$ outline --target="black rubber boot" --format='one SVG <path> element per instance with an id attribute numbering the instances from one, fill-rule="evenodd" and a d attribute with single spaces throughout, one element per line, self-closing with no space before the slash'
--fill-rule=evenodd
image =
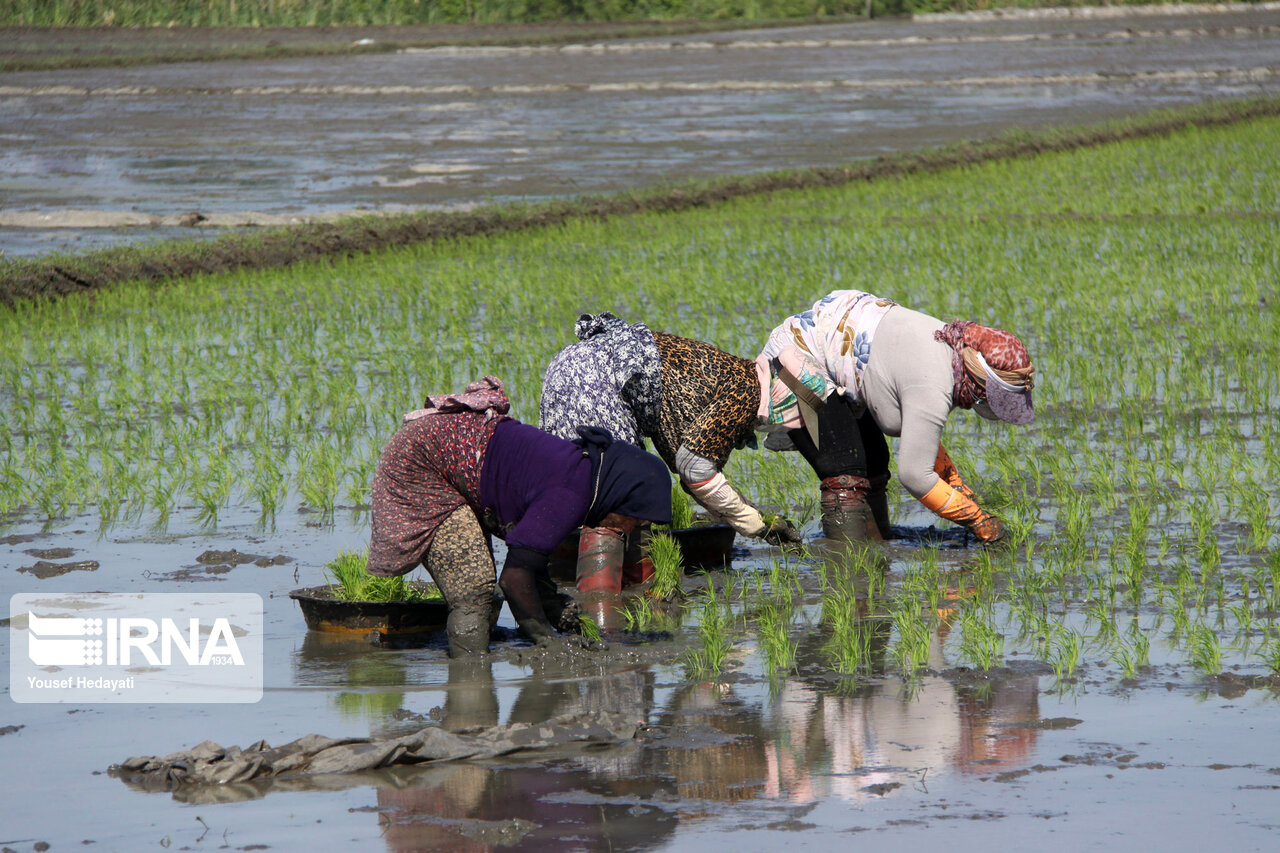
<path id="1" fill-rule="evenodd" d="M 455 607 L 450 610 L 447 621 L 447 631 L 449 642 L 449 654 L 451 658 L 459 658 L 488 652 L 490 629 L 490 612 L 486 609 Z"/>
<path id="2" fill-rule="evenodd" d="M 823 533 L 827 539 L 839 542 L 854 542 L 881 541 L 883 537 L 867 500 L 871 485 L 867 478 L 850 475 L 838 475 L 823 479 L 820 485 Z"/>
<path id="3" fill-rule="evenodd" d="M 887 484 L 891 476 L 887 473 L 868 478 L 869 488 L 866 498 L 866 502 L 869 507 L 882 539 L 888 540 L 893 538 L 887 501 Z"/>

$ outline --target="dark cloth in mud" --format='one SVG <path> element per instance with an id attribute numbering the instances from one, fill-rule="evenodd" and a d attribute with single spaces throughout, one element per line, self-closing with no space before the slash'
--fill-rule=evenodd
<path id="1" fill-rule="evenodd" d="M 510 723 L 467 735 L 450 733 L 437 726 L 428 726 L 408 735 L 392 738 L 333 738 L 312 734 L 275 748 L 263 740 L 246 747 L 226 747 L 207 741 L 191 749 L 164 756 L 133 757 L 109 768 L 109 773 L 131 785 L 152 791 L 175 791 L 191 786 L 213 785 L 222 786 L 259 780 L 290 779 L 321 775 L 354 773 L 392 766 L 486 758 L 571 744 L 613 744 L 632 740 L 639 725 L 635 718 L 615 713 L 597 711 L 561 716 L 539 723 Z M 247 796 L 260 796 L 262 792 L 250 787 Z"/>

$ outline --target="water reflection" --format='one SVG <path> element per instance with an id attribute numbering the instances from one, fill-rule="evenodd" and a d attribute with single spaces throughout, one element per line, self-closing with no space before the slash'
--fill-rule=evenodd
<path id="1" fill-rule="evenodd" d="M 446 661 L 429 649 L 413 655 L 310 634 L 295 657 L 298 681 L 342 685 L 334 700 L 340 711 L 365 716 L 374 732 L 389 733 L 430 722 L 402 708 L 405 692 L 424 680 L 412 670 L 428 670 L 435 679 L 447 674 L 442 706 L 430 715 L 448 730 L 465 734 L 505 723 L 539 723 L 568 714 L 622 713 L 645 724 L 636 740 L 616 747 L 552 749 L 499 760 L 398 768 L 349 780 L 348 785 L 373 785 L 376 801 L 371 806 L 390 851 L 429 849 L 488 850 L 515 845 L 528 849 L 562 849 L 569 838 L 580 847 L 640 850 L 662 845 L 680 822 L 716 814 L 705 804 L 752 801 L 764 808 L 801 806 L 831 800 L 857 804 L 927 786 L 944 775 L 1001 772 L 1023 766 L 1034 752 L 1039 718 L 1038 675 L 972 673 L 955 679 L 934 674 L 947 668 L 942 652 L 950 621 L 943 614 L 930 638 L 928 674 L 909 681 L 893 677 L 844 677 L 830 671 L 831 651 L 841 629 L 820 618 L 797 646 L 796 675 L 773 683 L 740 676 L 707 681 L 682 681 L 677 670 L 604 658 L 595 666 L 579 658 L 548 657 L 532 664 L 519 683 L 495 682 L 491 658 Z M 863 672 L 884 673 L 891 623 L 862 611 L 856 621 L 866 657 Z"/>
<path id="2" fill-rule="evenodd" d="M 539 722 L 560 714 L 588 711 L 623 711 L 651 721 L 638 743 L 559 758 L 536 766 L 517 762 L 436 768 L 377 790 L 377 807 L 389 850 L 401 851 L 451 845 L 463 850 L 489 850 L 516 843 L 527 849 L 561 849 L 568 838 L 582 847 L 638 850 L 659 846 L 680 821 L 716 814 L 701 803 L 753 801 L 791 806 L 836 799 L 855 804 L 914 788 L 925 790 L 930 780 L 952 773 L 991 773 L 1020 767 L 1032 754 L 1038 729 L 1038 677 L 1030 674 L 977 679 L 967 686 L 931 674 L 909 682 L 894 678 L 833 683 L 831 679 L 792 677 L 771 692 L 761 683 L 690 682 L 664 695 L 649 668 L 602 673 L 586 678 L 562 665 L 547 665 L 521 686 L 508 721 Z M 473 665 L 465 672 L 451 669 L 445 725 L 481 727 L 498 722 L 489 664 Z M 827 639 L 819 636 L 806 645 L 812 655 Z M 932 652 L 941 664 L 941 641 L 935 634 Z M 885 642 L 874 644 L 883 657 Z"/>

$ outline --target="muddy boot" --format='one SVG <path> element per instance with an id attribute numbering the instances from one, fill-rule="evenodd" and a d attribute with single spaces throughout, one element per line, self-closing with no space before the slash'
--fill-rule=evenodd
<path id="1" fill-rule="evenodd" d="M 654 572 L 653 562 L 649 554 L 649 541 L 651 537 L 651 527 L 646 524 L 627 537 L 623 568 L 623 585 L 628 586 L 644 583 L 650 579 Z"/>
<path id="2" fill-rule="evenodd" d="M 471 655 L 483 654 L 488 652 L 490 626 L 490 612 L 486 609 L 455 607 L 450 609 L 447 621 L 447 631 L 449 642 L 449 657 L 459 658 Z"/>
<path id="3" fill-rule="evenodd" d="M 615 594 L 621 593 L 625 546 L 624 536 L 620 531 L 602 527 L 584 527 L 581 534 L 577 566 L 577 591 L 585 595 L 598 593 Z"/>
<path id="4" fill-rule="evenodd" d="M 890 522 L 886 490 L 890 475 L 886 472 L 874 477 L 868 478 L 869 488 L 866 498 L 866 502 L 870 509 L 876 525 L 882 538 L 886 540 L 893 538 L 892 528 Z"/>
<path id="5" fill-rule="evenodd" d="M 823 533 L 827 539 L 839 542 L 879 541 L 883 539 L 867 500 L 870 484 L 866 478 L 849 475 L 838 475 L 823 479 L 820 485 Z"/>

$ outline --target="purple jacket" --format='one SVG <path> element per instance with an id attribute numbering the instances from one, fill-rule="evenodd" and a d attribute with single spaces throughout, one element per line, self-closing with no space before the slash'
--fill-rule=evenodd
<path id="1" fill-rule="evenodd" d="M 484 456 L 480 487 L 481 513 L 487 527 L 504 539 L 509 548 L 522 547 L 549 555 L 564 538 L 583 522 L 591 503 L 592 472 L 590 459 L 581 447 L 515 420 L 504 420 L 495 428 Z"/>

